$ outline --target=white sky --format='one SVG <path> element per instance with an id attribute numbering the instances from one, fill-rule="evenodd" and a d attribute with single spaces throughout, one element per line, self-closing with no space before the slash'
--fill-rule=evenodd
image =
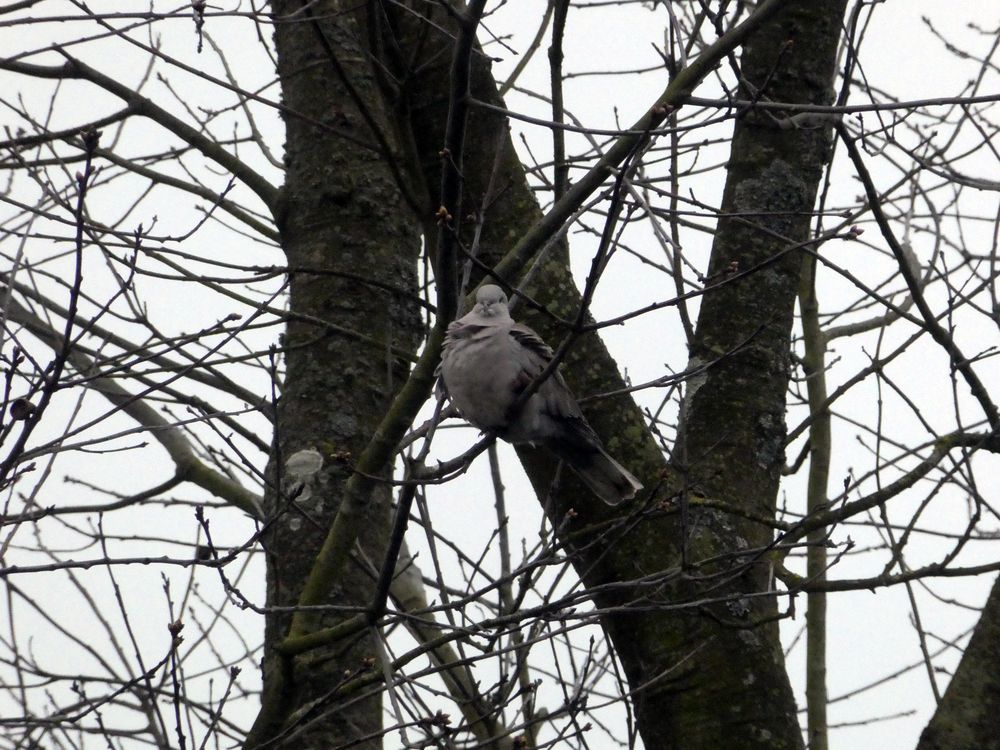
<path id="1" fill-rule="evenodd" d="M 981 0 L 946 3 L 889 0 L 877 7 L 862 50 L 862 69 L 872 86 L 902 100 L 960 95 L 978 67 L 948 54 L 920 19 L 925 15 L 950 39 L 986 54 L 993 40 L 966 27 L 970 20 L 992 29 L 1000 22 L 994 7 L 988 19 Z M 834 698 L 920 658 L 904 587 L 830 596 L 829 693 Z M 660 7 L 574 10 L 566 34 L 566 71 L 645 68 L 657 62 L 653 44 L 662 45 L 666 12 Z M 934 707 L 927 676 L 920 667 L 856 700 L 831 705 L 830 720 L 839 724 L 913 710 L 907 717 L 834 731 L 831 746 L 837 749 L 865 746 L 912 747 Z M 663 88 L 665 75 L 656 73 L 614 81 L 592 76 L 573 78 L 566 86 L 567 109 L 588 126 L 607 128 L 633 122 Z M 606 331 L 606 342 L 635 383 L 685 367 L 687 355 L 675 314 L 666 312 Z M 464 477 L 432 494 L 435 528 L 474 554 L 486 545 L 495 528 L 490 507 L 479 507 L 489 478 L 484 456 Z M 61 457 L 53 476 L 74 475 L 129 493 L 154 485 L 170 474 L 156 446 L 149 451 Z M 157 323 L 170 331 L 193 331 L 234 311 L 246 316 L 247 307 L 206 294 L 190 298 L 190 285 L 140 278 L 137 285 Z M 927 345 L 903 356 L 896 366 L 931 424 L 947 431 L 954 421 L 946 358 Z M 598 318 L 609 317 L 673 293 L 666 278 L 648 272 L 636 261 L 620 254 L 604 280 L 593 309 Z M 209 22 L 206 30 L 227 48 L 227 59 L 242 85 L 254 89 L 268 82 L 271 72 L 256 46 L 247 22 Z M 119 583 L 136 598 L 151 597 L 152 606 L 134 613 L 153 654 L 162 652 L 166 617 L 157 569 L 121 570 Z M 542 519 L 510 450 L 503 445 L 512 539 L 534 543 Z M 281 263 L 276 251 L 211 226 L 182 248 L 246 263 Z M 178 236 L 195 224 L 200 216 L 163 190 L 122 226 L 156 222 L 156 232 Z M 64 127 L 121 106 L 92 87 L 67 86 L 60 94 L 51 127 Z M 523 50 L 533 34 L 544 2 L 521 0 L 502 7 L 489 26 L 516 50 Z M 190 512 L 176 514 L 131 513 L 106 522 L 137 533 L 191 539 L 195 527 Z M 950 640 L 971 627 L 975 613 L 939 603 L 918 586 L 914 587 L 926 629 Z M 133 86 L 143 75 L 141 52 L 117 46 L 72 49 L 101 70 Z M 872 456 L 854 440 L 856 431 L 842 424 L 837 427 L 832 489 L 851 468 L 858 475 L 872 467 Z M 222 75 L 210 48 L 196 58 L 190 22 L 162 26 L 162 50 Z M 11 50 L 78 35 L 82 26 L 66 24 L 0 30 L 0 49 Z M 975 607 L 981 603 L 992 579 L 930 581 L 933 591 Z M 836 341 L 832 355 L 843 358 L 831 377 L 831 390 L 867 361 L 858 341 Z M 127 125 L 123 138 L 136 153 L 165 147 L 164 132 L 143 120 Z M 191 77 L 173 72 L 171 80 L 189 105 L 215 106 L 218 93 Z M 996 344 L 997 331 L 977 318 L 962 326 L 959 337 L 970 353 Z M 52 574 L 35 594 L 54 612 L 81 605 Z M 830 247 L 831 256 L 875 275 L 879 263 L 860 244 Z M 213 512 L 213 532 L 230 544 L 244 538 L 248 528 L 231 511 Z M 963 223 L 961 240 L 971 252 L 987 253 L 993 227 L 986 221 Z M 56 481 L 47 486 L 42 505 L 95 500 L 80 487 Z M 550 137 L 544 128 L 513 123 L 515 144 L 523 133 L 537 159 L 547 159 Z M 847 558 L 832 574 L 837 577 L 878 575 L 883 557 Z M 919 429 L 899 402 L 886 393 L 886 420 L 898 436 Z M 26 100 L 45 101 L 51 89 L 3 75 L 0 96 L 7 100 L 14 85 Z M 964 503 L 953 496 L 957 509 L 939 504 L 929 511 L 927 524 L 953 527 L 964 518 Z M 547 65 L 544 45 L 518 84 L 532 88 L 546 87 Z M 869 417 L 877 394 L 866 385 L 841 404 L 843 410 Z M 93 196 L 92 212 L 103 217 L 121 215 L 116 205 L 131 183 L 115 191 Z M 589 235 L 573 234 L 575 271 L 585 274 L 596 241 Z M 280 152 L 282 133 L 279 120 L 258 108 L 260 126 L 274 152 Z M 550 114 L 545 104 L 513 92 L 507 99 L 509 107 L 541 118 Z M 456 430 L 436 447 L 444 456 L 459 452 L 476 436 L 472 430 Z M 718 201 L 718 175 L 685 183 L 706 203 Z M 823 302 L 854 297 L 847 286 L 828 273 L 820 290 Z M 686 252 L 699 262 L 707 256 L 710 238 L 690 232 L 683 237 Z M 988 217 L 996 214 L 996 193 L 983 192 L 964 209 Z M 977 544 L 969 549 L 965 564 L 996 560 L 996 544 Z M 94 596 L 108 596 L 106 575 L 93 571 L 79 575 Z M 98 298 L 113 288 L 112 277 L 95 268 L 86 279 Z M 997 164 L 978 155 L 966 169 L 977 176 L 996 179 Z M 787 660 L 794 685 L 802 694 L 802 642 Z M 871 531 L 842 527 L 833 538 L 841 543 L 850 535 L 861 547 L 872 541 Z M 281 180 L 277 170 L 247 148 L 241 153 L 274 182 Z M 790 507 L 801 507 L 801 475 L 782 486 Z M 513 54 L 490 48 L 500 58 L 494 72 L 501 80 L 517 61 Z M 893 502 L 890 516 L 901 523 L 920 497 Z M 258 565 L 249 574 L 245 592 L 261 601 L 263 592 Z M 914 250 L 925 263 L 933 251 L 926 236 L 913 235 Z M 148 94 L 178 110 L 163 85 L 153 79 Z M 941 554 L 942 544 L 927 538 L 917 552 L 932 560 Z M 85 637 L 100 643 L 102 625 L 80 620 Z M 978 488 L 988 498 L 997 498 L 996 476 L 980 472 L 987 484 Z M 873 162 L 873 173 L 887 185 L 897 177 L 891 169 Z M 803 600 L 798 619 L 782 624 L 788 643 L 802 625 Z M 107 406 L 90 396 L 81 413 L 93 417 Z M 997 369 L 988 362 L 980 369 L 990 388 L 997 386 Z M 254 615 L 234 613 L 249 633 L 259 624 Z M 860 187 L 845 176 L 837 189 L 851 197 Z M 982 93 L 998 92 L 998 77 L 994 69 Z M 866 225 L 865 241 L 882 246 L 874 227 Z M 180 553 L 162 542 L 150 545 L 156 554 Z M 0 108 L 0 124 L 16 125 L 7 108 Z M 188 499 L 203 497 L 188 486 L 176 494 Z M 410 533 L 412 550 L 423 549 L 419 533 Z M 180 588 L 185 573 L 171 569 L 167 572 Z M 63 247 L 27 248 L 34 257 Z M 54 64 L 59 58 L 51 53 L 30 61 Z M 72 407 L 68 393 L 57 406 L 67 414 Z M 956 663 L 954 650 L 939 662 L 947 668 Z M 38 196 L 22 184 L 20 201 Z M 122 7 L 120 3 L 93 3 L 91 9 Z M 42 13 L 70 4 L 41 3 Z M 212 187 L 222 190 L 228 178 L 219 174 Z M 864 339 L 867 353 L 874 353 L 875 337 Z M 643 402 L 655 407 L 657 394 L 646 393 Z M 790 428 L 802 417 L 801 410 L 788 416 Z M 143 260 L 147 270 L 164 270 L 153 261 Z M 203 576 L 206 591 L 218 582 Z M 643 243 L 642 233 L 632 233 L 632 242 Z M 66 423 L 51 424 L 53 436 Z M 583 142 L 570 139 L 571 151 Z M 897 342 L 905 331 L 886 338 Z M 132 424 L 118 419 L 121 430 Z"/>

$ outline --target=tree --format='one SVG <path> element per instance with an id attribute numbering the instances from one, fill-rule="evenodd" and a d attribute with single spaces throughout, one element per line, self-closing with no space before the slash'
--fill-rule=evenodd
<path id="1" fill-rule="evenodd" d="M 3 676 L 11 743 L 85 745 L 90 732 L 108 742 L 286 747 L 475 746 L 512 748 L 612 740 L 658 748 L 803 747 L 803 735 L 778 627 L 805 606 L 805 744 L 828 747 L 827 598 L 831 592 L 904 590 L 930 688 L 939 702 L 919 747 L 1000 747 L 990 724 L 996 702 L 997 587 L 946 691 L 934 631 L 923 622 L 926 596 L 963 597 L 934 581 L 979 580 L 1000 568 L 989 547 L 998 520 L 989 494 L 1000 419 L 988 388 L 996 311 L 996 218 L 977 195 L 997 191 L 979 162 L 995 158 L 996 44 L 975 27 L 950 48 L 975 74 L 958 97 L 904 101 L 868 81 L 865 42 L 883 11 L 877 4 L 786 0 L 619 6 L 666 29 L 653 74 L 667 84 L 630 126 L 601 129 L 570 111 L 576 72 L 563 70 L 573 22 L 596 7 L 553 0 L 531 17 L 537 31 L 521 60 L 548 46 L 549 90 L 520 93 L 521 66 L 497 80 L 492 57 L 504 48 L 505 4 L 274 1 L 269 7 L 93 8 L 28 0 L 0 7 L 19 44 L 0 63 L 22 96 L 3 100 L 18 122 L 5 139 L 4 289 L 3 570 L 9 612 Z M 538 542 L 515 548 L 505 491 L 512 473 L 492 435 L 447 439 L 454 420 L 432 389 L 444 331 L 486 277 L 518 296 L 517 314 L 554 346 L 561 369 L 608 448 L 646 484 L 636 501 L 608 509 L 542 449 L 516 449 L 544 516 Z M 639 383 L 623 376 L 601 336 L 620 324 L 665 354 L 676 349 L 663 319 L 687 352 Z M 484 545 L 444 535 L 434 501 L 458 486 L 493 531 Z M 532 164 L 539 143 L 514 144 L 509 123 L 526 118 L 531 96 L 543 103 L 552 159 Z M 108 643 L 100 643 L 59 601 L 79 600 Z M 920 395 L 913 362 L 922 362 L 936 395 Z M 136 564 L 155 566 L 164 588 L 158 595 Z M 640 268 L 656 278 L 653 302 L 645 304 Z M 56 468 L 73 476 L 72 493 L 56 493 Z M 463 475 L 487 463 L 492 479 L 473 484 Z M 79 654 L 63 665 L 49 655 L 70 647 Z"/>

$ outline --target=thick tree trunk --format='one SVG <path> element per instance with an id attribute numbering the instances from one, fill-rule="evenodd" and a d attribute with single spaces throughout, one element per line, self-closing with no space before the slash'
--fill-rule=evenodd
<path id="1" fill-rule="evenodd" d="M 752 514 L 773 517 L 783 452 L 785 395 L 789 373 L 789 342 L 801 257 L 788 244 L 807 239 L 817 185 L 829 152 L 829 130 L 785 130 L 768 117 L 749 113 L 737 122 L 722 213 L 741 217 L 721 219 L 709 272 L 724 275 L 733 262 L 742 271 L 768 261 L 762 270 L 705 296 L 692 359 L 708 363 L 748 340 L 739 352 L 690 384 L 678 484 Z M 701 598 L 765 593 L 771 586 L 765 565 L 743 565 L 734 579 L 732 565 L 691 571 L 682 582 L 607 597 L 598 603 L 611 606 L 641 596 L 642 608 L 605 620 L 633 689 L 641 733 L 648 747 L 693 749 L 728 747 L 797 748 L 802 742 L 775 625 L 765 623 L 777 613 L 774 599 L 762 596 L 678 611 L 670 609 Z M 651 502 L 643 522 L 627 529 L 570 477 L 563 478 L 550 510 L 561 522 L 570 506 L 578 512 L 576 565 L 589 585 L 631 580 L 678 567 L 685 535 L 692 562 L 768 545 L 772 529 L 731 515 L 711 512 L 692 513 L 691 529 L 680 529 L 676 513 L 657 511 Z M 800 3 L 754 35 L 741 58 L 745 77 L 778 101 L 830 103 L 836 50 L 845 2 L 825 3 Z M 482 238 L 482 260 L 490 265 L 504 254 L 540 215 L 514 154 L 504 120 L 480 111 L 471 120 L 465 166 L 467 209 L 482 205 L 491 179 L 494 186 Z M 654 488 L 663 462 L 636 406 L 626 396 L 589 405 L 588 416 L 615 455 Z M 441 66 L 428 65 L 408 89 L 415 138 L 425 164 L 434 165 L 441 142 L 445 54 Z M 578 395 L 622 387 L 619 370 L 595 334 L 580 338 L 563 369 Z M 581 301 L 568 271 L 565 246 L 560 246 L 544 262 L 530 288 L 553 312 L 572 320 Z M 541 497 L 549 492 L 556 467 L 547 454 L 525 450 L 520 457 Z M 484 61 L 476 60 L 473 96 L 497 102 L 495 84 Z M 521 308 L 520 316 L 553 343 L 566 335 L 549 318 Z M 427 61 L 449 41 L 442 37 L 425 47 Z M 601 530 L 598 534 L 579 531 L 584 526 Z M 731 579 L 717 586 L 716 575 Z"/>
<path id="2" fill-rule="evenodd" d="M 715 280 L 760 267 L 756 271 L 707 293 L 703 299 L 690 364 L 711 367 L 688 385 L 681 439 L 675 457 L 691 494 L 708 496 L 756 517 L 773 518 L 784 453 L 786 396 L 789 374 L 789 342 L 802 260 L 800 252 L 788 249 L 810 236 L 811 213 L 822 172 L 831 152 L 829 128 L 782 129 L 769 114 L 750 112 L 736 122 L 726 185 L 708 275 Z M 718 643 L 693 656 L 697 665 L 688 688 L 677 699 L 681 723 L 660 719 L 668 732 L 700 734 L 699 743 L 682 742 L 683 747 L 723 747 L 734 719 L 743 725 L 742 747 L 793 747 L 801 744 L 783 667 L 776 622 L 741 631 L 739 623 L 766 622 L 778 613 L 774 598 L 757 597 L 705 608 L 713 616 L 687 619 L 683 644 Z M 762 95 L 778 101 L 831 104 L 836 51 L 845 2 L 796 3 L 749 41 L 741 60 L 742 77 L 757 90 L 745 92 L 747 97 Z M 690 513 L 690 559 L 694 561 L 744 549 L 762 549 L 773 540 L 771 527 L 709 509 Z M 773 588 L 769 565 L 736 563 L 740 578 L 702 589 L 707 594 L 761 593 Z M 745 693 L 736 715 L 717 709 Z M 698 572 L 726 574 L 727 565 Z M 754 716 L 770 714 L 767 724 Z M 704 721 L 691 723 L 700 713 Z"/>
<path id="3" fill-rule="evenodd" d="M 280 232 L 290 272 L 290 317 L 284 341 L 286 372 L 278 408 L 277 435 L 268 476 L 278 479 L 288 456 L 301 449 L 318 449 L 326 462 L 318 483 L 290 503 L 286 494 L 269 492 L 267 512 L 272 524 L 265 539 L 268 578 L 267 603 L 271 608 L 294 605 L 339 503 L 339 497 L 354 461 L 407 374 L 407 358 L 389 354 L 389 345 L 413 353 L 421 329 L 416 300 L 416 260 L 420 247 L 420 227 L 404 203 L 372 124 L 393 141 L 364 48 L 362 24 L 338 2 L 310 3 L 306 14 L 300 1 L 272 2 L 276 16 L 275 39 L 284 104 L 304 117 L 286 115 L 286 174 Z M 370 738 L 351 747 L 379 747 L 382 716 L 381 693 L 377 690 L 332 710 L 321 702 L 302 712 L 348 676 L 370 668 L 374 650 L 366 635 L 301 657 L 287 679 L 275 679 L 288 666 L 274 649 L 288 633 L 291 613 L 273 610 L 266 618 L 264 671 L 265 695 L 280 684 L 280 696 L 268 705 L 276 711 L 259 719 L 253 736 L 259 740 L 284 730 L 287 747 L 329 748 Z M 333 586 L 329 602 L 342 607 L 371 605 L 372 565 L 378 568 L 387 536 L 390 495 L 387 486 L 372 496 L 366 527 L 343 578 Z M 329 626 L 344 616 L 336 611 L 323 615 L 318 625 Z M 336 59 L 324 47 L 310 15 L 316 17 Z M 288 715 L 295 715 L 294 725 L 282 724 Z"/>
<path id="4" fill-rule="evenodd" d="M 922 734 L 917 750 L 1000 750 L 1000 644 L 1000 580 L 994 584 L 979 621 L 960 663 L 932 719 Z"/>
<path id="5" fill-rule="evenodd" d="M 657 588 L 629 589 L 598 602 L 610 606 L 640 598 L 645 606 L 605 620 L 633 688 L 641 732 L 648 746 L 661 748 L 800 747 L 801 737 L 774 624 L 761 624 L 776 612 L 771 598 L 732 598 L 766 591 L 770 583 L 761 566 L 692 569 L 677 577 L 682 547 L 689 543 L 692 562 L 768 544 L 771 529 L 718 513 L 692 514 L 693 528 L 682 528 L 677 513 L 656 505 L 668 492 L 661 486 L 637 522 L 623 522 L 565 477 L 549 510 L 561 520 L 571 506 L 578 511 L 575 561 L 589 586 L 669 573 Z M 689 389 L 679 485 L 756 514 L 773 514 L 784 429 L 784 398 L 788 374 L 787 352 L 800 258 L 792 251 L 745 279 L 706 295 L 692 358 L 708 362 L 748 339 L 738 354 L 716 365 Z M 327 524 L 350 460 L 336 462 L 362 445 L 404 371 L 397 361 L 391 383 L 382 349 L 323 334 L 313 325 L 295 322 L 289 326 L 288 375 L 279 417 L 279 455 L 314 446 L 331 459 L 325 491 L 312 497 L 305 514 L 287 513 L 278 497 L 269 511 L 281 515 L 268 540 L 270 604 L 292 604 Z M 287 205 L 282 234 L 291 267 L 366 271 L 403 289 L 412 288 L 416 233 L 380 153 L 359 147 L 302 120 L 289 119 Z M 751 113 L 738 121 L 723 210 L 751 220 L 722 219 L 709 271 L 721 272 L 735 262 L 744 270 L 781 254 L 791 241 L 807 238 L 811 208 L 829 140 L 826 131 L 789 131 Z M 355 102 L 366 101 L 368 118 L 384 122 L 350 15 L 327 27 L 354 90 L 345 91 L 308 23 L 279 24 L 276 34 L 286 105 L 373 142 Z M 758 32 L 743 54 L 744 76 L 776 100 L 828 102 L 842 2 L 799 6 Z M 429 194 L 437 189 L 451 39 L 403 12 L 385 32 L 404 45 L 385 44 L 386 62 L 414 63 L 393 108 L 419 156 Z M 482 206 L 491 177 L 494 187 L 483 238 L 483 262 L 494 263 L 539 216 L 502 118 L 478 111 L 472 116 L 465 163 L 466 211 Z M 403 349 L 413 346 L 414 311 L 391 292 L 375 294 L 339 277 L 296 272 L 293 276 L 292 311 L 391 338 Z M 587 412 L 612 451 L 654 488 L 664 462 L 630 398 L 597 403 Z M 362 669 L 371 649 L 360 639 L 333 653 L 318 653 L 297 668 L 285 708 L 295 711 L 329 690 L 346 670 Z M 379 726 L 379 699 L 376 694 L 330 716 L 318 704 L 307 715 L 323 717 L 297 746 L 336 745 L 339 740 L 374 736 Z M 622 386 L 619 370 L 595 334 L 579 339 L 564 369 L 579 394 Z M 563 245 L 545 259 L 532 286 L 555 313 L 572 319 L 579 304 Z M 525 451 L 521 456 L 537 489 L 548 492 L 556 468 L 547 454 Z M 333 597 L 340 604 L 367 604 L 367 577 L 358 565 Z M 377 561 L 388 496 L 373 501 L 373 518 L 361 546 Z M 474 97 L 496 100 L 495 85 L 483 58 L 475 58 Z M 277 668 L 272 646 L 286 633 L 287 618 L 279 614 L 268 617 L 268 671 Z M 528 322 L 554 343 L 564 335 L 547 316 L 526 314 Z M 707 596 L 730 596 L 724 605 L 676 608 Z M 296 3 L 275 3 L 280 15 L 300 8 Z"/>

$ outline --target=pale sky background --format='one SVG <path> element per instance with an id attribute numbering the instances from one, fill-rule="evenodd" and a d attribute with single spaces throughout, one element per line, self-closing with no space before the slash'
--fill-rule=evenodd
<path id="1" fill-rule="evenodd" d="M 920 20 L 926 14 L 949 39 L 985 55 L 993 40 L 966 27 L 970 20 L 996 29 L 1000 15 L 980 0 L 945 2 L 890 0 L 877 6 L 860 58 L 870 84 L 902 100 L 960 95 L 977 66 L 948 54 Z M 833 699 L 920 659 L 905 588 L 835 594 L 830 596 L 829 693 Z M 572 12 L 566 34 L 566 72 L 646 68 L 658 60 L 652 44 L 662 45 L 666 12 L 659 8 L 594 8 Z M 830 705 L 834 725 L 913 711 L 903 718 L 834 730 L 830 747 L 913 747 L 934 706 L 926 672 L 920 667 L 854 700 Z M 93 502 L 97 496 L 60 480 L 66 474 L 123 492 L 135 492 L 161 482 L 171 473 L 158 446 L 144 452 L 60 456 L 40 503 Z M 685 367 L 687 354 L 675 313 L 666 310 L 605 331 L 605 341 L 635 383 Z M 588 126 L 605 128 L 629 124 L 652 103 L 665 84 L 665 74 L 653 73 L 612 82 L 600 77 L 576 77 L 566 84 L 566 108 Z M 459 540 L 474 558 L 491 537 L 494 526 L 485 454 L 465 476 L 429 494 L 435 528 L 444 536 Z M 192 293 L 191 285 L 140 277 L 136 285 L 153 319 L 170 331 L 194 331 L 246 307 L 208 293 Z M 608 270 L 592 310 L 597 318 L 610 317 L 672 294 L 668 281 L 621 253 Z M 904 356 L 897 365 L 928 420 L 943 432 L 953 423 L 946 358 L 926 345 Z M 269 80 L 273 72 L 255 45 L 246 21 L 210 20 L 205 30 L 226 47 L 230 66 L 243 86 L 254 90 Z M 162 653 L 167 617 L 157 568 L 131 568 L 118 571 L 118 582 L 132 597 L 148 597 L 151 606 L 135 616 L 151 653 Z M 133 512 L 105 520 L 121 530 L 162 539 L 146 544 L 151 554 L 183 554 L 165 539 L 193 539 L 196 527 L 189 510 L 170 513 Z M 542 514 L 509 448 L 503 446 L 512 540 L 535 543 Z M 179 246 L 238 264 L 280 264 L 278 252 L 208 225 L 197 242 Z M 501 7 L 488 27 L 517 52 L 528 46 L 545 4 L 536 0 L 518 0 Z M 180 236 L 200 218 L 163 189 L 122 225 L 155 224 L 154 232 Z M 121 104 L 90 86 L 65 86 L 50 127 L 64 127 L 116 109 Z M 915 586 L 925 628 L 948 640 L 960 636 L 975 622 L 975 612 L 941 603 Z M 71 50 L 129 85 L 139 81 L 144 63 L 141 52 L 118 43 L 114 47 Z M 210 48 L 194 59 L 192 24 L 189 20 L 154 26 L 164 51 L 222 74 Z M 860 475 L 872 466 L 872 456 L 855 442 L 856 430 L 836 425 L 831 495 L 849 469 Z M 77 35 L 85 25 L 63 24 L 0 30 L 0 50 L 24 49 Z M 36 586 L 39 602 L 66 616 L 82 604 L 60 575 L 37 580 L 17 579 L 19 585 Z M 982 604 L 993 576 L 971 580 L 945 579 L 928 583 L 934 592 L 976 607 Z M 190 76 L 171 71 L 174 88 L 190 106 L 219 106 L 214 90 Z M 217 544 L 238 543 L 251 531 L 235 510 L 211 511 Z M 137 152 L 166 146 L 163 130 L 138 119 L 124 129 Z M 522 134 L 538 159 L 546 159 L 550 149 L 547 129 L 516 122 L 511 125 L 517 145 Z M 15 86 L 24 98 L 46 101 L 51 88 L 0 74 L 0 98 L 8 99 Z M 879 574 L 883 557 L 846 558 L 831 574 L 836 578 Z M 997 328 L 983 326 L 981 317 L 961 328 L 972 352 L 997 343 Z M 845 378 L 867 362 L 856 341 L 841 341 L 834 345 Z M 128 181 L 117 192 L 95 193 L 91 209 L 96 216 L 119 216 Z M 451 430 L 436 446 L 435 455 L 454 456 L 477 437 L 474 430 Z M 590 235 L 572 234 L 574 269 L 583 278 L 597 241 Z M 546 41 L 518 85 L 545 90 L 547 84 Z M 960 527 L 965 505 L 956 497 L 955 515 L 939 502 L 930 511 L 926 526 Z M 992 225 L 967 223 L 962 239 L 972 252 L 988 252 Z M 843 262 L 875 270 L 871 257 L 859 244 L 843 244 L 828 250 Z M 865 385 L 839 406 L 867 417 L 874 402 L 874 387 Z M 271 148 L 279 154 L 283 137 L 280 121 L 259 108 L 259 124 Z M 550 115 L 546 104 L 512 92 L 507 106 L 540 118 Z M 707 203 L 718 202 L 720 174 L 685 184 Z M 262 567 L 256 559 L 246 575 L 243 593 L 263 603 Z M 802 705 L 804 643 L 790 652 L 788 668 Z M 109 595 L 107 574 L 96 569 L 78 575 L 95 598 Z M 707 235 L 685 234 L 685 251 L 701 266 L 710 246 Z M 95 263 L 86 281 L 97 298 L 114 288 L 112 278 Z M 970 544 L 963 564 L 996 560 L 996 542 Z M 804 475 L 789 478 L 782 487 L 790 507 L 801 509 Z M 101 644 L 104 625 L 81 613 L 78 632 L 86 639 Z M 497 79 L 503 79 L 516 62 L 516 55 L 492 45 Z M 861 548 L 874 539 L 870 530 L 842 526 L 833 536 L 840 543 L 850 536 Z M 74 403 L 67 393 L 58 404 L 62 417 L 44 425 L 54 437 L 65 425 Z M 230 609 L 237 624 L 254 639 L 262 626 L 257 616 Z M 837 300 L 850 291 L 827 274 L 821 300 Z M 886 394 L 886 423 L 902 424 L 911 418 Z M 427 573 L 430 569 L 419 529 L 411 529 L 409 543 Z M 894 501 L 889 516 L 900 523 L 921 496 Z M 76 423 L 104 412 L 106 404 L 92 395 L 85 402 Z M 805 601 L 800 597 L 798 618 L 781 624 L 788 644 L 802 627 Z M 996 193 L 982 192 L 980 205 L 965 207 L 987 216 L 996 214 Z M 989 499 L 997 497 L 997 475 L 979 471 L 980 491 Z M 160 83 L 151 80 L 146 93 L 177 111 L 178 107 Z M 278 183 L 278 171 L 248 149 L 240 153 Z M 930 561 L 941 555 L 942 543 L 925 537 L 918 548 Z M 995 178 L 998 165 L 981 159 L 969 168 L 980 177 Z M 989 387 L 996 388 L 999 373 L 990 359 L 978 370 Z M 218 597 L 218 580 L 207 570 L 199 579 L 207 596 Z M 71 546 L 78 540 L 51 527 L 50 543 Z M 187 573 L 171 568 L 163 572 L 181 589 Z M 25 249 L 30 257 L 65 249 L 35 245 Z M 926 261 L 931 248 L 914 236 L 914 251 Z M 935 663 L 950 669 L 958 659 L 954 649 Z M 205 499 L 188 486 L 174 493 L 182 499 Z M 842 180 L 840 190 L 850 197 L 859 189 L 855 181 Z M 0 125 L 18 126 L 6 107 L 0 109 Z M 873 159 L 875 178 L 896 179 Z M 658 394 L 646 391 L 639 400 L 655 408 Z M 28 629 L 38 624 L 29 612 L 17 608 Z M 882 245 L 873 227 L 867 225 L 866 240 Z M 119 447 L 136 444 L 141 438 L 128 436 L 116 442 Z M 998 91 L 996 70 L 983 93 Z M 55 64 L 58 58 L 52 53 L 30 61 Z M 54 12 L 60 3 L 41 3 L 40 13 Z M 123 7 L 121 3 L 92 3 L 91 9 Z M 20 551 L 18 562 L 38 562 L 37 557 Z M 85 661 L 62 669 L 97 669 Z M 800 410 L 789 415 L 789 428 L 803 417 Z M 151 260 L 142 260 L 147 270 L 165 270 Z M 608 740 L 594 739 L 591 747 L 613 747 Z M 629 234 L 632 244 L 643 243 L 640 231 Z M 45 649 L 44 628 L 39 625 L 38 645 Z M 213 188 L 222 190 L 227 178 L 220 174 Z M 257 341 L 270 341 L 272 332 L 256 334 Z M 132 427 L 130 420 L 118 419 L 121 430 Z M 29 536 L 11 541 L 31 547 Z M 886 338 L 898 342 L 906 330 Z M 583 141 L 570 139 L 571 152 Z M 937 676 L 943 691 L 947 676 Z M 91 549 L 79 557 L 97 557 Z M 719 132 L 732 132 L 728 121 Z"/>

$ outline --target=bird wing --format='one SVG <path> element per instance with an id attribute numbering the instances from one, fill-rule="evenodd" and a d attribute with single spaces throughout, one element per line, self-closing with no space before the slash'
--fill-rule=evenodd
<path id="1" fill-rule="evenodd" d="M 516 324 L 509 329 L 509 335 L 518 345 L 519 355 L 524 381 L 519 387 L 524 390 L 547 367 L 554 355 L 553 350 L 530 328 L 521 324 Z M 579 420 L 586 425 L 582 412 L 573 395 L 560 372 L 556 370 L 537 391 L 543 402 L 543 412 L 554 418 Z"/>

